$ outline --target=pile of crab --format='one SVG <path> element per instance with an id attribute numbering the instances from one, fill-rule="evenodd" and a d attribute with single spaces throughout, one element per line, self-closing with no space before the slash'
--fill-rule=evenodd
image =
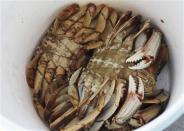
<path id="1" fill-rule="evenodd" d="M 143 20 L 140 15 L 133 15 L 131 11 L 120 12 L 106 5 L 97 5 L 90 3 L 81 7 L 76 4 L 72 4 L 59 13 L 33 54 L 27 68 L 27 80 L 29 85 L 32 89 L 34 105 L 41 119 L 48 125 L 51 130 L 69 131 L 84 130 L 96 131 L 99 130 L 119 130 L 128 131 L 139 127 L 150 121 L 162 112 L 169 98 L 169 94 L 162 89 L 156 89 L 156 85 L 157 77 L 161 70 L 168 60 L 168 50 L 160 30 L 151 24 L 149 20 Z"/>

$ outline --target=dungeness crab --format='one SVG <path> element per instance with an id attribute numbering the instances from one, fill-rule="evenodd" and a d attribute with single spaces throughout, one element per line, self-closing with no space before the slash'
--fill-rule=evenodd
<path id="1" fill-rule="evenodd" d="M 90 3 L 82 7 L 76 4 L 73 4 L 64 9 L 57 17 L 52 24 L 50 28 L 36 49 L 29 63 L 27 70 L 27 80 L 29 85 L 33 90 L 33 98 L 34 104 L 39 115 L 52 130 L 68 131 L 85 130 L 95 131 L 100 130 L 131 130 L 139 127 L 150 121 L 160 113 L 168 99 L 169 94 L 162 89 L 156 89 L 156 79 L 162 68 L 168 62 L 168 49 L 163 38 L 161 31 L 151 24 L 149 20 L 142 20 L 140 15 L 133 15 L 131 11 L 119 12 L 112 8 L 105 5 L 97 5 Z"/>

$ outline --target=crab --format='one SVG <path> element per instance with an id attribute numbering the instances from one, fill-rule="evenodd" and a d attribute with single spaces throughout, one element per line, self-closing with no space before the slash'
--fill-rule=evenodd
<path id="1" fill-rule="evenodd" d="M 54 21 L 50 28 L 44 37 L 41 43 L 37 48 L 27 68 L 27 80 L 30 87 L 33 88 L 33 97 L 35 106 L 39 115 L 49 126 L 51 130 L 72 131 L 83 129 L 93 131 L 104 129 L 109 130 L 131 130 L 139 127 L 150 121 L 158 115 L 162 110 L 169 97 L 169 93 L 163 90 L 156 89 L 156 82 L 157 76 L 168 60 L 168 49 L 163 38 L 161 31 L 151 24 L 150 20 L 142 20 L 140 15 L 133 15 L 131 11 L 119 12 L 112 8 L 105 5 L 101 5 L 97 6 L 91 3 L 82 7 L 76 4 L 72 4 L 62 11 Z"/>
<path id="2" fill-rule="evenodd" d="M 33 89 L 33 98 L 38 112 L 44 120 L 44 111 L 48 104 L 49 107 L 49 100 L 54 99 L 52 94 L 59 92 L 60 89 L 66 87 L 68 84 L 68 80 L 74 72 L 80 67 L 85 65 L 88 60 L 90 55 L 90 51 L 102 45 L 104 41 L 98 36 L 102 35 L 105 36 L 102 32 L 108 32 L 106 28 L 110 28 L 106 21 L 110 21 L 112 18 L 107 19 L 110 12 L 112 17 L 117 17 L 113 10 L 104 5 L 97 6 L 91 3 L 90 3 L 81 7 L 77 4 L 73 4 L 68 6 L 61 12 L 58 15 L 47 32 L 42 39 L 40 43 L 37 47 L 28 65 L 26 74 L 27 78 L 28 85 Z M 111 21 L 111 24 L 115 24 L 116 21 Z"/>

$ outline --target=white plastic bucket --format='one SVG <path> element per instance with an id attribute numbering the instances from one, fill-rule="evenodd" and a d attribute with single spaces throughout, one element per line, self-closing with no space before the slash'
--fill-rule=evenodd
<path id="1" fill-rule="evenodd" d="M 47 28 L 51 23 L 54 17 L 60 9 L 71 3 L 76 2 L 81 4 L 88 3 L 88 1 L 84 0 L 77 1 L 71 0 L 52 1 L 28 2 L 2 2 L 2 19 L 1 50 L 1 77 L 0 81 L 1 83 L 1 92 L 0 99 L 1 97 L 0 126 L 0 130 L 34 130 L 39 131 L 44 130 L 49 130 L 43 123 L 38 116 L 33 106 L 30 90 L 27 85 L 25 77 L 25 71 L 26 65 L 36 45 Z M 137 13 L 141 14 L 147 18 L 149 18 L 165 33 L 170 51 L 170 59 L 169 68 L 162 72 L 161 81 L 161 88 L 170 88 L 171 95 L 170 100 L 166 109 L 161 115 L 149 123 L 137 130 L 138 131 L 149 131 L 162 130 L 175 121 L 184 111 L 182 108 L 184 99 L 184 42 L 182 38 L 184 36 L 183 29 L 183 23 L 182 19 L 184 18 L 182 12 L 182 1 L 166 1 L 152 0 L 138 1 L 126 0 L 122 1 L 114 0 L 97 0 L 93 3 L 105 3 L 121 10 L 132 10 Z M 168 79 L 168 70 L 170 73 L 170 79 Z M 161 23 L 161 18 L 165 22 Z"/>

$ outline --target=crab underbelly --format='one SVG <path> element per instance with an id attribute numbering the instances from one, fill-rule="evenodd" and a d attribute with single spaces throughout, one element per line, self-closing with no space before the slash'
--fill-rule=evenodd
<path id="1" fill-rule="evenodd" d="M 96 53 L 92 59 L 90 61 L 87 67 L 87 68 L 90 72 L 94 73 L 103 77 L 107 76 L 108 77 L 111 79 L 116 79 L 121 71 L 122 70 L 126 69 L 129 73 L 130 71 L 125 64 L 124 65 L 126 59 L 128 55 L 128 54 L 118 50 L 112 49 L 107 49 L 100 52 Z"/>

